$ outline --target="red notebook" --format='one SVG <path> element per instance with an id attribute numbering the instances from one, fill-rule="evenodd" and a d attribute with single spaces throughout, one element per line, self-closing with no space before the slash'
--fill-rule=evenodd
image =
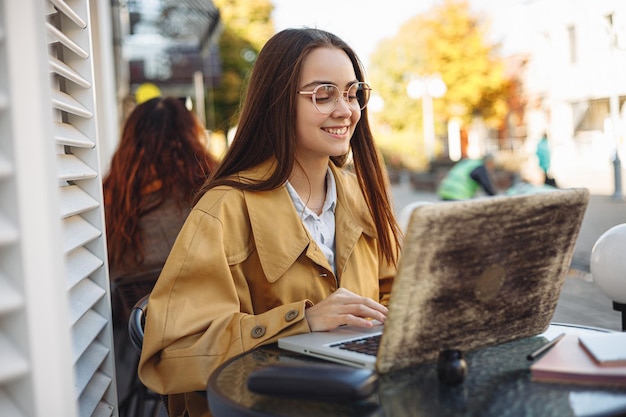
<path id="1" fill-rule="evenodd" d="M 584 348 L 579 344 L 579 336 L 568 334 L 551 349 L 532 364 L 530 368 L 533 381 L 576 384 L 626 386 L 626 365 L 602 366 L 598 364 Z"/>

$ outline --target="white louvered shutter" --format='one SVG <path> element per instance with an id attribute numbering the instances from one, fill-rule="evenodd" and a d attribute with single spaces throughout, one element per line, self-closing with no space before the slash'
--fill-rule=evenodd
<path id="1" fill-rule="evenodd" d="M 98 141 L 90 11 L 88 0 L 0 0 L 0 416 L 117 416 L 110 300 L 107 272 Z"/>

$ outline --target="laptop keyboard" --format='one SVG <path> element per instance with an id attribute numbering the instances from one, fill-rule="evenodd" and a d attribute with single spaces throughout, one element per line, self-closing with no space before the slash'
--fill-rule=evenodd
<path id="1" fill-rule="evenodd" d="M 375 356 L 377 355 L 380 340 L 382 335 L 380 334 L 371 336 L 346 342 L 340 342 L 329 346 L 338 348 L 370 355 Z"/>

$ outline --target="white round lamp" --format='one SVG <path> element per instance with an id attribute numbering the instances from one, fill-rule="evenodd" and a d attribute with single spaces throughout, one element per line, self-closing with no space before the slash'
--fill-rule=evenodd
<path id="1" fill-rule="evenodd" d="M 613 301 L 613 308 L 622 313 L 622 330 L 626 332 L 626 223 L 612 227 L 608 230 L 597 240 L 592 249 L 590 263 L 590 269 L 595 285 L 606 295 Z"/>

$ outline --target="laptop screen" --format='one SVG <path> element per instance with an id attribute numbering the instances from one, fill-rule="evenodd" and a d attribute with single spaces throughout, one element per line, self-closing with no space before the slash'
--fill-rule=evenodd
<path id="1" fill-rule="evenodd" d="M 405 238 L 397 275 L 393 285 L 385 328 L 378 354 L 377 368 L 383 372 L 435 359 L 439 351 L 446 349 L 471 350 L 538 334 L 547 329 L 553 316 L 563 283 L 569 269 L 574 248 L 589 198 L 587 189 L 571 189 L 516 196 L 502 196 L 456 202 L 449 202 L 418 206 L 412 213 Z"/>

